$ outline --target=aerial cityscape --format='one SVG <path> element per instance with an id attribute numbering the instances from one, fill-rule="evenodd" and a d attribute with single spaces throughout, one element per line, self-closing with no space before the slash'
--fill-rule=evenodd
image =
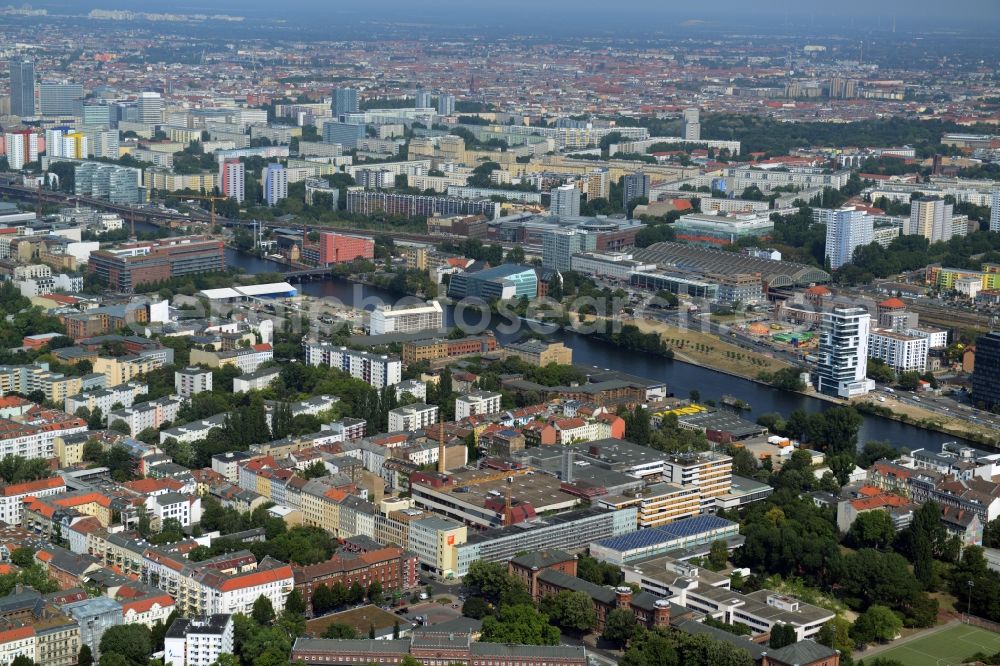
<path id="1" fill-rule="evenodd" d="M 498 4 L 389 0 L 371 6 L 312 0 L 208 0 L 198 5 L 113 0 L 37 0 L 0 9 L 0 666 L 949 666 L 1000 663 L 1000 41 L 1000 5 L 986 0 L 873 0 L 680 3 L 663 0 L 513 0 Z"/>

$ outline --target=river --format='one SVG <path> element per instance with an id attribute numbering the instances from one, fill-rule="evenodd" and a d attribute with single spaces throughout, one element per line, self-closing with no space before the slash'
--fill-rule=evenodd
<path id="1" fill-rule="evenodd" d="M 680 397 L 686 397 L 691 390 L 698 390 L 702 399 L 718 400 L 724 395 L 734 396 L 750 405 L 752 409 L 744 415 L 752 419 L 764 413 L 777 412 L 785 416 L 797 409 L 814 412 L 830 408 L 832 403 L 792 392 L 775 389 L 696 365 L 633 352 L 587 336 L 561 330 L 553 332 L 552 337 L 561 340 L 573 350 L 573 364 L 617 370 L 640 376 L 664 381 L 671 392 Z M 882 440 L 907 449 L 928 448 L 938 451 L 941 443 L 959 438 L 876 416 L 863 415 L 864 421 L 859 433 L 859 442 Z M 368 310 L 377 302 L 396 303 L 401 297 L 388 291 L 339 279 L 304 281 L 299 285 L 300 293 L 316 297 L 334 298 L 346 305 L 362 304 Z M 227 248 L 226 255 L 227 265 L 239 267 L 250 273 L 280 271 L 285 268 L 277 262 L 242 254 Z M 454 307 L 445 306 L 446 324 L 454 324 Z M 497 331 L 497 336 L 502 343 L 519 336 Z"/>

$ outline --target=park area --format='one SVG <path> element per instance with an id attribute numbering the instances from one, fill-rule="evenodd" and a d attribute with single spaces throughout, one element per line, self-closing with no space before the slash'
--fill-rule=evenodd
<path id="1" fill-rule="evenodd" d="M 878 653 L 877 658 L 896 661 L 907 666 L 957 666 L 965 662 L 971 655 L 981 652 L 991 655 L 1000 651 L 1000 634 L 965 624 L 957 624 L 948 628 L 933 632 Z M 864 656 L 865 662 L 870 658 Z"/>

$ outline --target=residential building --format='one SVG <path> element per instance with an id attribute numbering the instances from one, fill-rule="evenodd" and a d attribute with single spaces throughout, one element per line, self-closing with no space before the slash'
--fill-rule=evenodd
<path id="1" fill-rule="evenodd" d="M 461 420 L 470 416 L 478 416 L 496 414 L 501 411 L 501 401 L 502 397 L 499 392 L 483 391 L 477 391 L 456 397 L 455 414 L 455 420 Z"/>
<path id="2" fill-rule="evenodd" d="M 109 199 L 110 203 L 121 204 L 137 204 L 142 202 L 140 190 L 140 184 L 142 176 L 141 171 L 137 169 L 98 162 L 86 162 L 76 166 L 74 173 L 74 192 L 78 195 Z"/>
<path id="3" fill-rule="evenodd" d="M 576 217 L 580 215 L 580 206 L 581 192 L 574 184 L 570 183 L 558 187 L 550 192 L 550 209 L 551 214 L 561 217 Z"/>
<path id="4" fill-rule="evenodd" d="M 648 174 L 640 173 L 626 174 L 623 181 L 623 197 L 622 206 L 627 209 L 630 202 L 636 199 L 649 199 L 650 178 Z"/>
<path id="5" fill-rule="evenodd" d="M 34 62 L 21 56 L 15 56 L 10 59 L 9 66 L 10 92 L 10 114 L 21 117 L 33 117 L 36 112 L 36 105 L 35 96 L 36 86 L 34 66 Z"/>
<path id="6" fill-rule="evenodd" d="M 870 315 L 864 307 L 835 307 L 832 311 L 823 313 L 819 352 L 820 360 L 814 374 L 816 391 L 845 398 L 866 394 L 874 388 L 874 382 L 867 378 L 867 368 L 868 348 L 871 324 Z"/>
<path id="7" fill-rule="evenodd" d="M 238 159 L 225 159 L 220 161 L 219 166 L 219 185 L 221 193 L 225 196 L 236 200 L 237 202 L 242 203 L 245 198 L 245 165 Z"/>
<path id="8" fill-rule="evenodd" d="M 239 376 L 233 378 L 233 392 L 238 393 L 264 389 L 276 380 L 280 375 L 280 368 L 275 367 L 271 367 L 249 373 L 245 373 Z"/>
<path id="9" fill-rule="evenodd" d="M 221 654 L 234 654 L 232 615 L 216 614 L 203 618 L 190 619 L 181 617 L 175 619 L 166 632 L 164 644 L 164 662 L 170 666 L 209 666 L 218 661 Z"/>
<path id="10" fill-rule="evenodd" d="M 113 626 L 121 625 L 123 621 L 123 614 L 121 605 L 113 599 L 103 596 L 88 599 L 67 604 L 62 607 L 63 612 L 75 619 L 80 629 L 80 642 L 90 647 L 95 659 L 100 659 L 100 640 L 106 630 Z"/>
<path id="11" fill-rule="evenodd" d="M 835 270 L 846 264 L 851 263 L 856 248 L 870 244 L 874 239 L 874 231 L 873 218 L 864 210 L 857 209 L 852 206 L 847 206 L 837 210 L 825 209 L 820 210 L 820 222 L 826 225 L 826 235 L 825 254 L 831 269 Z"/>
<path id="12" fill-rule="evenodd" d="M 23 517 L 23 506 L 25 497 L 42 497 L 59 494 L 65 492 L 66 487 L 62 477 L 56 476 L 50 478 L 13 484 L 6 484 L 0 491 L 0 520 L 8 525 L 21 525 Z"/>
<path id="13" fill-rule="evenodd" d="M 868 357 L 881 360 L 898 373 L 915 371 L 923 373 L 926 369 L 930 346 L 930 337 L 923 335 L 911 335 L 887 329 L 872 328 L 869 335 L 868 350 Z"/>
<path id="14" fill-rule="evenodd" d="M 700 114 L 698 108 L 688 108 L 683 111 L 683 137 L 685 141 L 700 141 L 701 137 Z"/>
<path id="15" fill-rule="evenodd" d="M 925 196 L 912 201 L 909 225 L 906 233 L 920 235 L 928 239 L 931 243 L 949 240 L 952 236 L 953 205 L 946 203 L 942 198 Z"/>
<path id="16" fill-rule="evenodd" d="M 203 364 L 211 368 L 218 368 L 226 366 L 234 366 L 239 368 L 241 372 L 250 373 L 257 371 L 263 363 L 273 361 L 273 347 L 269 344 L 256 344 L 249 347 L 235 349 L 227 351 L 209 351 L 194 349 L 190 351 L 190 362 L 194 364 Z"/>
<path id="17" fill-rule="evenodd" d="M 428 302 L 424 305 L 412 305 L 397 307 L 386 304 L 382 305 L 371 312 L 369 316 L 369 335 L 380 335 L 390 333 L 410 333 L 422 331 L 439 331 L 443 329 L 443 310 L 440 303 L 436 300 Z"/>
<path id="18" fill-rule="evenodd" d="M 975 347 L 975 359 L 972 380 L 972 400 L 990 410 L 1000 404 L 1000 332 L 994 331 L 978 338 Z"/>
<path id="19" fill-rule="evenodd" d="M 447 93 L 441 93 L 438 98 L 438 114 L 444 116 L 449 116 L 454 115 L 456 100 L 455 96 Z"/>
<path id="20" fill-rule="evenodd" d="M 345 114 L 352 113 L 356 113 L 359 111 L 358 90 L 351 88 L 334 88 L 332 91 L 332 99 L 331 108 L 333 116 L 338 119 Z"/>
<path id="21" fill-rule="evenodd" d="M 338 368 L 358 379 L 362 379 L 374 387 L 379 389 L 397 384 L 401 381 L 402 363 L 398 356 L 390 355 L 382 355 L 358 351 L 325 343 L 308 343 L 306 347 L 306 364 L 314 366 L 326 366 Z"/>
<path id="22" fill-rule="evenodd" d="M 121 422 L 128 426 L 130 434 L 137 435 L 147 429 L 157 429 L 165 423 L 175 421 L 183 404 L 182 400 L 165 396 L 156 400 L 134 404 L 127 408 L 107 412 L 107 422 L 109 426 L 117 422 Z"/>
<path id="23" fill-rule="evenodd" d="M 187 397 L 205 391 L 212 391 L 212 371 L 194 366 L 179 370 L 174 372 L 175 384 L 175 393 L 180 396 Z"/>
<path id="24" fill-rule="evenodd" d="M 38 135 L 29 130 L 6 132 L 4 135 L 8 165 L 13 170 L 21 170 L 25 164 L 38 161 L 39 150 L 38 143 Z"/>
<path id="25" fill-rule="evenodd" d="M 415 431 L 437 423 L 439 408 L 435 405 L 430 405 L 419 403 L 416 403 L 395 408 L 388 412 L 388 432 Z"/>
<path id="26" fill-rule="evenodd" d="M 1000 190 L 996 190 L 991 193 L 990 198 L 991 203 L 990 207 L 991 211 L 990 218 L 989 231 L 1000 232 Z"/>
<path id="27" fill-rule="evenodd" d="M 264 175 L 264 199 L 269 206 L 277 205 L 280 201 L 288 197 L 288 170 L 279 164 L 269 163 Z"/>

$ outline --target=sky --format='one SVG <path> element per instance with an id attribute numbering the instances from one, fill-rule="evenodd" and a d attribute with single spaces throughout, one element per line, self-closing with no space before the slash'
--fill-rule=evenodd
<path id="1" fill-rule="evenodd" d="M 691 20 L 702 21 L 721 29 L 752 25 L 777 26 L 793 24 L 814 29 L 874 26 L 880 16 L 885 27 L 895 15 L 898 29 L 925 30 L 967 28 L 992 31 L 1000 27 L 1000 0 L 802 0 L 422 0 L 378 0 L 370 3 L 351 0 L 179 0 L 166 5 L 160 0 L 36 0 L 31 4 L 54 11 L 79 13 L 93 8 L 128 9 L 139 11 L 214 12 L 287 19 L 290 23 L 313 22 L 318 18 L 335 23 L 390 20 L 447 25 L 503 25 L 526 33 L 559 32 L 568 28 L 592 32 L 655 29 L 668 32 Z"/>

